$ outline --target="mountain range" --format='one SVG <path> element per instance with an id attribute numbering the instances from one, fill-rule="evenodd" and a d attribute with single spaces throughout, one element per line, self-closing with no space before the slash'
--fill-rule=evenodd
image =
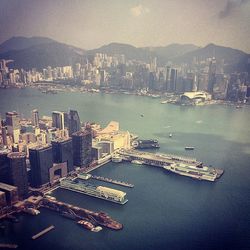
<path id="1" fill-rule="evenodd" d="M 83 60 L 83 56 L 93 57 L 95 53 L 104 53 L 109 55 L 124 54 L 127 59 L 134 59 L 149 62 L 152 58 L 157 57 L 157 62 L 161 65 L 166 65 L 167 61 L 172 61 L 174 63 L 191 63 L 194 57 L 200 59 L 204 59 L 215 56 L 219 60 L 224 60 L 226 72 L 239 71 L 246 71 L 250 72 L 250 55 L 242 51 L 209 43 L 206 47 L 201 47 L 191 44 L 172 44 L 167 46 L 157 47 L 146 47 L 138 48 L 128 44 L 116 43 L 112 43 L 93 50 L 86 50 L 62 43 L 56 41 L 52 39 L 43 37 L 33 37 L 29 38 L 23 37 L 13 37 L 0 45 L 0 59 L 11 59 L 15 61 L 9 65 L 10 67 L 27 69 L 36 68 L 40 70 L 48 66 L 54 67 L 59 66 L 70 65 Z"/>

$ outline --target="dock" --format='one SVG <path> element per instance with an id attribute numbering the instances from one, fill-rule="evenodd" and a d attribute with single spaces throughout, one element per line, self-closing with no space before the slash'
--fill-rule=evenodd
<path id="1" fill-rule="evenodd" d="M 126 161 L 130 161 L 137 160 L 142 162 L 143 164 L 158 167 L 162 167 L 165 165 L 169 165 L 177 162 L 189 164 L 196 166 L 202 165 L 202 162 L 198 161 L 194 158 L 184 157 L 186 156 L 180 156 L 169 154 L 164 154 L 144 152 L 137 150 L 129 149 L 131 150 L 120 150 L 119 153 L 122 158 Z"/>
<path id="2" fill-rule="evenodd" d="M 50 227 L 49 225 L 49 227 L 45 229 L 33 236 L 32 237 L 33 241 L 34 240 L 42 236 L 50 231 L 55 228 L 52 224 Z"/>
<path id="3" fill-rule="evenodd" d="M 134 185 L 129 183 L 117 180 L 115 180 L 108 178 L 105 177 L 92 175 L 91 178 L 96 180 L 100 180 L 101 181 L 110 183 L 118 185 L 127 187 L 132 188 L 134 187 Z"/>
<path id="4" fill-rule="evenodd" d="M 83 170 L 82 168 L 80 172 L 84 173 L 88 173 L 96 169 L 97 169 L 102 166 L 110 162 L 111 160 L 111 156 L 107 157 L 106 159 L 103 159 L 105 160 L 96 164 L 97 165 L 90 166 L 84 169 Z"/>
<path id="5" fill-rule="evenodd" d="M 94 223 L 98 225 L 104 226 L 111 229 L 116 230 L 121 230 L 123 227 L 123 225 L 113 219 L 107 214 L 103 212 L 94 212 L 90 210 L 72 205 L 67 203 L 62 202 L 48 198 L 43 198 L 41 205 L 43 207 L 60 213 L 61 215 L 62 213 L 66 214 L 66 213 L 74 216 L 79 219 L 85 219 L 83 218 L 90 220 L 91 223 Z"/>
<path id="6" fill-rule="evenodd" d="M 15 249 L 19 246 L 16 244 L 8 244 L 0 243 L 0 248 L 6 248 L 11 249 Z"/>
<path id="7" fill-rule="evenodd" d="M 124 149 L 119 151 L 119 153 L 123 160 L 132 162 L 133 161 L 138 161 L 142 162 L 142 164 L 151 166 L 164 168 L 165 166 L 169 166 L 173 164 L 180 163 L 199 168 L 199 167 L 203 167 L 203 163 L 199 161 L 194 158 L 192 158 L 184 156 L 179 156 L 170 154 L 156 153 L 156 154 L 148 152 L 143 152 L 136 150 L 133 149 L 127 150 Z M 216 172 L 216 179 L 220 178 L 223 174 L 224 170 L 212 167 L 210 167 L 204 166 L 206 167 L 211 169 L 211 170 Z"/>

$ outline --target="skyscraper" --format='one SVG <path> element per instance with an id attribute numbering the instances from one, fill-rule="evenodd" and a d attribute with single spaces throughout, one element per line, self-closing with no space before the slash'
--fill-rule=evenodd
<path id="1" fill-rule="evenodd" d="M 31 186 L 37 188 L 49 182 L 50 178 L 49 177 L 49 170 L 53 165 L 52 151 L 52 147 L 49 145 L 42 145 L 29 149 L 29 156 L 31 168 Z"/>
<path id="2" fill-rule="evenodd" d="M 169 91 L 170 87 L 169 84 L 170 86 L 170 74 L 171 70 L 170 66 L 167 66 L 166 71 L 166 82 L 165 91 Z"/>
<path id="3" fill-rule="evenodd" d="M 209 65 L 208 80 L 208 92 L 212 94 L 213 94 L 213 89 L 216 82 L 216 62 L 215 58 L 211 58 L 213 59 L 211 60 Z"/>
<path id="4" fill-rule="evenodd" d="M 69 128 L 69 114 L 65 111 L 63 111 L 64 119 L 64 126 L 65 128 Z"/>
<path id="5" fill-rule="evenodd" d="M 169 88 L 169 92 L 174 92 L 176 91 L 177 75 L 177 69 L 172 68 L 170 72 L 170 79 Z"/>
<path id="6" fill-rule="evenodd" d="M 18 194 L 19 198 L 24 198 L 27 196 L 28 192 L 28 179 L 27 174 L 26 159 L 26 155 L 23 153 L 17 152 L 13 152 L 8 154 L 9 164 L 10 180 L 10 184 L 17 187 L 18 189 Z"/>
<path id="7" fill-rule="evenodd" d="M 68 120 L 69 132 L 69 136 L 72 136 L 72 134 L 80 130 L 80 119 L 77 111 L 75 110 L 71 110 L 69 111 Z"/>
<path id="8" fill-rule="evenodd" d="M 5 150 L 4 151 L 0 151 L 0 182 L 7 183 L 9 183 L 9 162 L 7 156 L 9 152 L 10 151 Z"/>
<path id="9" fill-rule="evenodd" d="M 7 146 L 7 128 L 4 123 L 2 119 L 1 124 L 2 138 L 2 144 L 5 146 Z"/>
<path id="10" fill-rule="evenodd" d="M 6 123 L 7 127 L 11 127 L 13 130 L 16 129 L 20 129 L 20 119 L 19 114 L 15 111 L 11 112 L 6 112 Z"/>
<path id="11" fill-rule="evenodd" d="M 67 164 L 67 168 L 68 172 L 70 172 L 74 170 L 73 163 L 73 152 L 72 143 L 72 139 L 60 139 L 50 142 L 52 143 L 53 161 L 55 163 L 62 163 L 66 162 Z"/>
<path id="12" fill-rule="evenodd" d="M 39 114 L 37 109 L 33 109 L 35 110 L 32 110 L 32 125 L 38 127 L 39 125 Z"/>
<path id="13" fill-rule="evenodd" d="M 53 111 L 52 114 L 52 126 L 58 128 L 62 130 L 64 129 L 64 113 L 62 112 L 57 111 Z"/>
<path id="14" fill-rule="evenodd" d="M 19 114 L 15 111 L 11 112 L 6 112 L 6 124 L 8 132 L 12 137 L 14 143 L 18 143 L 19 139 L 20 131 L 20 119 Z"/>
<path id="15" fill-rule="evenodd" d="M 92 161 L 92 153 L 91 155 L 92 147 L 92 134 L 91 129 L 87 128 L 83 131 L 79 131 L 77 132 L 72 135 L 73 147 L 73 155 L 74 165 L 80 167 L 85 167 L 89 165 Z"/>

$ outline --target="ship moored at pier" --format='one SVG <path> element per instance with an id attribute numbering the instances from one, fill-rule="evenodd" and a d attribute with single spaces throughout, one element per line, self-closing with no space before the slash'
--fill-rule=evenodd
<path id="1" fill-rule="evenodd" d="M 74 180 L 68 179 L 64 179 L 60 181 L 60 187 L 64 189 L 67 189 L 73 191 L 82 193 L 91 196 L 109 201 L 120 204 L 124 204 L 128 201 L 126 198 L 126 193 L 122 191 L 102 186 L 96 186 L 91 184 L 87 182 L 79 181 L 75 179 Z"/>
<path id="2" fill-rule="evenodd" d="M 161 167 L 167 170 L 178 174 L 183 175 L 197 179 L 202 180 L 214 181 L 222 176 L 225 170 L 204 166 L 203 167 L 203 163 L 199 161 L 194 158 L 187 157 L 168 154 L 162 154 L 157 153 L 157 154 L 147 152 L 143 152 L 136 150 L 120 150 L 119 152 L 123 159 L 124 160 L 132 162 L 138 161 L 143 163 L 144 165 L 148 165 L 157 167 Z"/>
<path id="3" fill-rule="evenodd" d="M 189 164 L 177 163 L 176 163 L 162 167 L 165 169 L 171 172 L 181 175 L 189 177 L 200 180 L 214 181 L 220 177 L 223 172 L 220 172 L 223 170 L 219 170 L 211 167 L 203 166 L 196 166 Z"/>
<path id="4" fill-rule="evenodd" d="M 42 201 L 40 205 L 41 206 L 48 209 L 73 216 L 74 219 L 78 218 L 80 220 L 85 218 L 89 221 L 96 225 L 98 225 L 106 227 L 110 229 L 117 230 L 121 230 L 123 227 L 123 225 L 109 216 L 109 215 L 104 212 L 94 212 L 80 207 L 74 206 L 70 204 L 48 198 L 42 198 Z"/>

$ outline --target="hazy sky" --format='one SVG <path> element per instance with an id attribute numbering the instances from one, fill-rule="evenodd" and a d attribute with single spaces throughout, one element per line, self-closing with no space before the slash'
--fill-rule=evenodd
<path id="1" fill-rule="evenodd" d="M 202 46 L 212 42 L 218 44 L 241 49 L 250 53 L 250 0 L 141 0 L 136 1 L 132 0 L 0 0 L 0 43 L 8 39 L 13 36 L 45 36 L 63 42 L 87 49 L 95 48 L 111 42 L 119 42 L 131 44 L 137 47 L 148 46 L 163 46 L 173 43 L 191 43 Z"/>

